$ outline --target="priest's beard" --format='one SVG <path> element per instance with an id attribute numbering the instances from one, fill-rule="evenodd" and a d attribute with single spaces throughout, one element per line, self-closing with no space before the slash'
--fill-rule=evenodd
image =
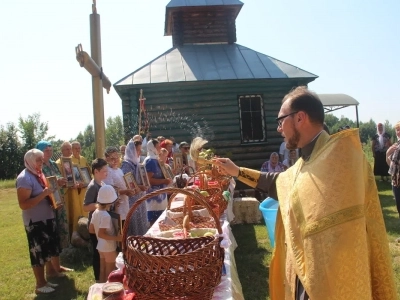
<path id="1" fill-rule="evenodd" d="M 299 131 L 295 128 L 294 123 L 292 129 L 293 130 L 293 134 L 288 140 L 286 143 L 286 148 L 289 150 L 294 150 L 298 148 L 298 143 L 300 139 L 300 135 Z"/>

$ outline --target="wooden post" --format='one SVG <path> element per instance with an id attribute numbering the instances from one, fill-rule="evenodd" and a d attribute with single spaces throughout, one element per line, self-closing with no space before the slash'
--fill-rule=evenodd
<path id="1" fill-rule="evenodd" d="M 92 77 L 93 106 L 95 141 L 96 157 L 103 157 L 105 149 L 105 132 L 104 109 L 103 97 L 102 84 L 102 75 L 97 77 Z M 90 27 L 91 49 L 91 56 L 95 63 L 102 69 L 101 45 L 100 22 L 100 16 L 97 12 L 96 5 L 96 0 L 93 0 L 92 10 L 92 14 L 90 16 Z"/>

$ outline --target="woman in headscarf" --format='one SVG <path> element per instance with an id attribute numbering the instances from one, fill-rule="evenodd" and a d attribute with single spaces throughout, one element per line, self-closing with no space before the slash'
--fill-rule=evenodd
<path id="1" fill-rule="evenodd" d="M 148 192 L 150 192 L 164 188 L 168 186 L 172 181 L 171 179 L 166 179 L 163 174 L 159 162 L 159 152 L 161 148 L 160 144 L 157 140 L 153 139 L 147 143 L 147 151 L 148 155 L 145 159 L 143 163 L 145 166 L 151 187 Z M 151 226 L 155 222 L 166 208 L 168 203 L 167 194 L 163 193 L 149 199 L 146 201 L 148 221 L 149 221 Z"/>
<path id="2" fill-rule="evenodd" d="M 142 143 L 142 139 L 140 135 L 135 135 L 128 143 L 125 149 L 125 154 L 122 162 L 121 169 L 124 174 L 131 172 L 136 182 L 141 190 L 141 192 L 133 196 L 129 197 L 129 209 L 135 204 L 135 202 L 146 194 L 146 187 L 142 185 L 142 182 L 138 166 L 140 162 L 141 149 Z M 128 235 L 144 235 L 147 231 L 149 227 L 148 225 L 146 205 L 143 202 L 136 210 L 132 216 L 130 220 Z"/>
<path id="3" fill-rule="evenodd" d="M 44 160 L 42 168 L 43 175 L 47 177 L 56 176 L 59 186 L 61 187 L 66 185 L 66 179 L 62 177 L 61 173 L 57 165 L 51 158 L 53 154 L 52 146 L 50 142 L 43 140 L 37 143 L 36 148 L 43 152 L 44 156 Z M 61 249 L 67 248 L 69 245 L 69 238 L 70 236 L 67 215 L 66 208 L 67 207 L 63 206 L 55 211 L 56 216 L 57 228 L 60 239 L 60 243 Z M 61 190 L 63 196 L 65 191 Z"/>
<path id="4" fill-rule="evenodd" d="M 377 133 L 372 139 L 372 151 L 374 159 L 374 175 L 381 177 L 380 181 L 387 180 L 388 172 L 389 167 L 386 162 L 386 152 L 391 145 L 390 135 L 385 132 L 385 126 L 381 123 L 377 123 Z"/>
<path id="5" fill-rule="evenodd" d="M 42 172 L 43 161 L 44 157 L 43 152 L 37 149 L 31 149 L 25 154 L 24 159 L 25 168 L 18 176 L 16 181 L 17 195 L 19 206 L 22 210 L 22 216 L 27 237 L 31 264 L 36 281 L 36 285 L 35 294 L 46 294 L 54 292 L 58 285 L 46 281 L 44 273 L 44 264 L 47 268 L 51 264 L 59 260 L 60 246 L 58 233 L 56 229 L 56 223 L 54 211 L 50 205 L 50 201 L 49 197 L 53 190 L 48 188 L 45 176 Z"/>
<path id="6" fill-rule="evenodd" d="M 36 148 L 43 152 L 43 159 L 42 172 L 45 177 L 56 176 L 58 185 L 60 188 L 61 196 L 64 197 L 65 192 L 63 188 L 66 184 L 67 180 L 62 176 L 60 171 L 56 163 L 51 158 L 53 154 L 53 149 L 51 143 L 47 141 L 42 140 L 37 143 Z M 54 210 L 57 228 L 56 229 L 58 233 L 61 251 L 64 249 L 69 247 L 70 243 L 70 235 L 68 223 L 67 212 L 65 205 L 57 207 L 57 210 Z M 68 272 L 74 270 L 60 265 L 59 260 L 54 263 L 56 269 L 52 270 L 50 266 L 47 270 L 47 275 L 51 277 L 56 276 L 60 277 L 59 272 Z"/>
<path id="7" fill-rule="evenodd" d="M 280 162 L 279 161 L 279 156 L 277 152 L 273 152 L 270 156 L 270 159 L 262 164 L 261 168 L 261 172 L 282 172 L 286 170 L 285 166 Z"/>

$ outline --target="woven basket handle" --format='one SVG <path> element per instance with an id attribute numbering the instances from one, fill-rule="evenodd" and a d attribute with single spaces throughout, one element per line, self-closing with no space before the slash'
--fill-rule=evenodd
<path id="1" fill-rule="evenodd" d="M 171 208 L 172 200 L 173 199 L 177 196 L 178 193 L 173 193 L 173 195 L 172 193 L 168 199 L 167 210 L 169 210 Z"/>
<path id="2" fill-rule="evenodd" d="M 193 184 L 194 182 L 196 177 L 198 177 L 202 174 L 206 174 L 204 168 L 200 168 L 197 172 L 192 173 L 190 177 L 187 181 L 186 185 L 187 187 L 190 181 L 191 183 L 193 180 Z"/>
<path id="3" fill-rule="evenodd" d="M 201 194 L 197 193 L 187 189 L 171 188 L 166 188 L 157 190 L 150 193 L 137 200 L 133 206 L 130 209 L 127 215 L 123 228 L 122 236 L 122 240 L 123 252 L 126 247 L 126 243 L 128 230 L 130 219 L 136 210 L 138 206 L 147 200 L 153 197 L 163 193 L 169 193 L 173 194 L 175 193 L 179 193 L 183 194 L 192 198 L 198 203 L 206 207 L 209 213 L 213 218 L 217 227 L 218 233 L 222 235 L 222 230 L 220 222 L 218 217 L 212 209 L 211 207 Z"/>
<path id="4" fill-rule="evenodd" d="M 193 219 L 192 206 L 192 201 L 186 197 L 185 196 L 183 210 L 183 214 L 184 216 L 187 215 L 189 216 L 189 221 Z"/>

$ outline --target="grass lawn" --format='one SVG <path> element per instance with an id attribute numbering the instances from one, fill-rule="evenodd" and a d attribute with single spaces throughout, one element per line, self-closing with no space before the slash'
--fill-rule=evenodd
<path id="1" fill-rule="evenodd" d="M 75 269 L 75 272 L 68 273 L 68 277 L 57 279 L 52 279 L 51 282 L 58 283 L 65 288 L 57 288 L 55 292 L 49 295 L 44 295 L 36 296 L 34 292 L 35 282 L 29 258 L 27 242 L 22 220 L 21 211 L 18 205 L 15 189 L 0 189 L 0 201 L 2 209 L 0 211 L 0 228 L 2 245 L 0 249 L 0 264 L 2 268 L 0 272 L 0 299 L 16 300 L 43 299 L 57 299 L 64 300 L 76 299 L 82 300 L 86 299 L 88 289 L 94 282 L 91 264 L 91 257 L 89 251 L 85 249 L 74 252 L 67 257 L 62 256 L 61 260 L 64 265 Z"/>
<path id="2" fill-rule="evenodd" d="M 60 284 L 63 288 L 58 288 L 55 293 L 47 296 L 35 296 L 34 291 L 34 277 L 30 266 L 26 239 L 21 216 L 21 211 L 17 203 L 15 189 L 2 186 L 0 190 L 0 201 L 2 209 L 0 211 L 0 228 L 2 244 L 0 251 L 0 264 L 2 268 L 0 275 L 0 299 L 58 299 L 62 300 L 79 299 L 86 299 L 88 288 L 94 283 L 91 265 L 91 257 L 89 251 L 85 249 L 61 257 L 62 264 L 75 270 L 75 272 L 69 273 L 67 278 L 53 279 L 52 281 Z M 269 299 L 268 279 L 269 273 L 269 262 L 271 258 L 271 249 L 265 226 L 261 225 L 234 225 L 233 232 L 238 244 L 235 254 L 237 267 L 245 298 L 249 300 L 260 300 Z M 400 298 L 400 245 L 395 242 L 396 238 L 400 236 L 400 223 L 390 185 L 385 182 L 378 182 L 378 187 L 380 191 L 380 197 L 388 235 L 398 289 L 399 300 Z"/>

